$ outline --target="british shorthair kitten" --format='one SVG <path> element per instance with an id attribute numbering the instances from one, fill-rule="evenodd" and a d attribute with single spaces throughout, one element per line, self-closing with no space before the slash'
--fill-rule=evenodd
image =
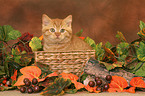
<path id="1" fill-rule="evenodd" d="M 43 50 L 46 51 L 67 51 L 84 50 L 91 50 L 92 48 L 84 41 L 78 37 L 72 34 L 72 25 L 71 27 L 72 19 L 72 15 L 70 15 L 64 19 L 50 19 L 47 15 L 43 14 L 42 19 L 42 33 L 44 42 L 43 46 Z"/>

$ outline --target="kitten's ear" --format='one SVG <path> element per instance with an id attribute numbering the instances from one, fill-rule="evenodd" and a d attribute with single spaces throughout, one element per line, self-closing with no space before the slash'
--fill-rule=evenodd
<path id="1" fill-rule="evenodd" d="M 63 21 L 64 23 L 68 25 L 68 27 L 71 27 L 72 19 L 72 15 L 70 15 L 66 17 Z"/>
<path id="2" fill-rule="evenodd" d="M 44 26 L 48 26 L 52 21 L 46 14 L 43 14 L 42 17 L 42 25 Z"/>

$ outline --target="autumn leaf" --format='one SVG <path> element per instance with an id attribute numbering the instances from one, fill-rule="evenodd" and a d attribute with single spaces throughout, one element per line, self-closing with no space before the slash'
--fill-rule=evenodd
<path id="1" fill-rule="evenodd" d="M 55 72 L 52 73 L 48 75 L 44 78 L 40 79 L 38 78 L 39 83 L 40 81 L 44 81 L 47 77 L 57 76 L 59 75 Z"/>
<path id="2" fill-rule="evenodd" d="M 86 38 L 84 37 L 78 37 L 81 38 L 83 40 Z"/>
<path id="3" fill-rule="evenodd" d="M 74 80 L 71 80 L 72 84 L 73 82 L 75 86 L 77 90 L 78 90 L 85 87 L 83 84 Z"/>
<path id="4" fill-rule="evenodd" d="M 26 78 L 27 77 L 29 80 L 29 77 L 25 76 L 26 75 L 23 75 L 19 77 L 17 81 L 13 86 L 19 86 L 24 85 L 24 81 L 23 83 L 24 78 Z"/>
<path id="5" fill-rule="evenodd" d="M 145 82 L 140 78 L 144 78 L 142 77 L 135 77 L 131 79 L 130 84 L 131 86 L 136 87 L 145 88 Z"/>
<path id="6" fill-rule="evenodd" d="M 125 90 L 124 91 L 124 92 L 135 93 L 135 87 L 130 87 L 129 89 Z"/>
<path id="7" fill-rule="evenodd" d="M 28 66 L 26 67 L 25 67 L 21 69 L 20 70 L 20 71 L 23 75 L 19 77 L 17 81 L 14 85 L 15 86 L 25 85 L 24 84 L 23 79 L 26 78 L 28 78 L 31 82 L 33 78 L 39 79 L 38 78 L 41 74 L 41 69 L 38 68 L 40 67 L 34 66 Z"/>
<path id="8" fill-rule="evenodd" d="M 122 33 L 123 32 L 119 32 L 118 30 L 116 37 L 122 42 L 126 42 L 126 39 Z"/>
<path id="9" fill-rule="evenodd" d="M 75 81 L 79 79 L 79 77 L 71 73 L 64 73 L 64 72 L 60 74 L 64 79 L 68 79 L 73 80 Z"/>
<path id="10" fill-rule="evenodd" d="M 78 78 L 79 77 L 71 73 L 64 73 L 64 72 L 59 75 L 63 76 L 61 77 L 65 79 L 70 79 L 72 83 L 74 83 L 75 86 L 78 91 L 80 89 L 85 87 L 84 86 L 82 83 L 78 82 L 77 83 Z"/>
<path id="11" fill-rule="evenodd" d="M 93 87 L 91 87 L 88 85 L 84 87 L 88 92 L 92 92 L 99 93 L 101 91 L 96 91 L 97 86 Z"/>
<path id="12" fill-rule="evenodd" d="M 22 51 L 31 52 L 32 52 L 31 48 L 29 46 L 29 42 L 33 36 L 34 35 L 32 35 L 28 32 L 27 32 L 23 34 L 22 35 L 19 39 L 18 45 L 18 49 L 22 52 Z"/>
<path id="13" fill-rule="evenodd" d="M 33 37 L 29 43 L 30 48 L 31 46 L 32 51 L 37 51 L 42 49 L 42 47 L 41 40 L 37 37 Z"/>
<path id="14" fill-rule="evenodd" d="M 69 79 L 65 80 L 67 79 L 61 78 L 57 78 L 53 81 L 55 82 L 50 83 L 47 87 L 46 86 L 40 94 L 43 95 L 51 96 L 58 95 L 56 96 L 64 94 L 64 89 L 69 86 L 71 85 L 71 80 Z"/>
<path id="15" fill-rule="evenodd" d="M 24 75 L 28 75 L 33 79 L 34 78 L 38 79 L 38 78 L 41 74 L 41 69 L 39 67 L 35 66 L 28 66 L 26 67 L 25 67 L 21 69 L 20 68 L 20 72 Z"/>
<path id="16" fill-rule="evenodd" d="M 17 74 L 17 70 L 16 69 L 14 73 L 12 77 L 11 75 L 12 82 L 15 81 L 16 81 Z"/>
<path id="17" fill-rule="evenodd" d="M 108 92 L 117 92 L 115 91 L 119 92 L 123 92 L 124 91 L 124 87 L 125 89 L 128 85 L 127 81 L 125 81 L 127 80 L 120 76 L 112 76 L 112 79 L 110 84 L 109 85 L 110 89 L 109 87 Z"/>
<path id="18" fill-rule="evenodd" d="M 42 42 L 43 39 L 43 36 L 42 34 L 39 38 Z"/>
<path id="19" fill-rule="evenodd" d="M 113 69 L 117 67 L 122 67 L 124 63 L 125 62 L 120 62 L 118 61 L 113 63 L 113 64 L 100 61 L 99 62 L 99 63 L 105 65 L 105 66 L 108 71 Z"/>

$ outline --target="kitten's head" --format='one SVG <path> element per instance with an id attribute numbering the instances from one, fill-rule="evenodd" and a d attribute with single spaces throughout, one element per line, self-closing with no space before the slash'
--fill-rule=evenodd
<path id="1" fill-rule="evenodd" d="M 43 14 L 42 19 L 42 32 L 45 42 L 52 43 L 67 43 L 69 40 L 70 42 L 70 40 L 72 36 L 72 29 L 71 25 L 72 21 L 72 15 L 70 15 L 64 19 L 50 19 L 47 15 Z"/>

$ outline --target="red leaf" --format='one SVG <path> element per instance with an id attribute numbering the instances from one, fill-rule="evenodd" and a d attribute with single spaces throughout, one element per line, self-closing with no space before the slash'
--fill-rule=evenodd
<path id="1" fill-rule="evenodd" d="M 124 87 L 125 89 L 128 85 L 127 81 L 125 81 L 127 80 L 120 76 L 112 76 L 112 79 L 110 84 L 109 85 L 110 88 L 107 90 L 110 92 L 117 92 L 115 91 L 119 92 L 123 92 L 124 91 Z"/>
<path id="2" fill-rule="evenodd" d="M 136 87 L 145 88 L 145 84 L 143 80 L 140 78 L 144 78 L 142 77 L 135 77 L 131 79 L 130 84 L 131 86 Z"/>
<path id="3" fill-rule="evenodd" d="M 18 48 L 21 52 L 25 50 L 27 52 L 32 52 L 31 48 L 29 46 L 29 42 L 27 41 L 30 41 L 32 39 L 33 35 L 32 35 L 28 32 L 23 34 L 22 35 L 19 39 L 22 41 L 21 43 L 19 40 L 18 44 Z M 25 45 L 22 43 L 23 42 L 25 43 Z"/>
<path id="4" fill-rule="evenodd" d="M 128 89 L 123 91 L 126 92 L 135 93 L 135 87 L 131 87 Z"/>
<path id="5" fill-rule="evenodd" d="M 17 70 L 16 69 L 14 73 L 12 77 L 11 75 L 12 82 L 15 81 L 16 81 L 17 74 Z"/>
<path id="6" fill-rule="evenodd" d="M 81 38 L 83 40 L 86 38 L 84 37 L 78 37 Z"/>

